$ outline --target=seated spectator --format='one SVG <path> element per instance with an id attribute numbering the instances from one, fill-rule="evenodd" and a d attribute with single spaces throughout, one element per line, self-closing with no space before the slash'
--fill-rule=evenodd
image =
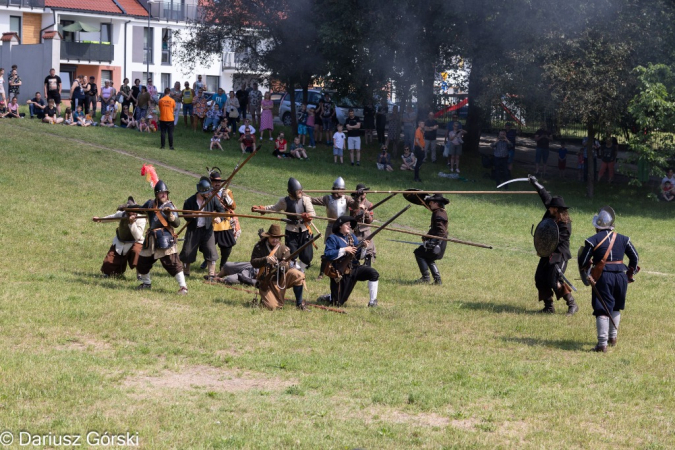
<path id="1" fill-rule="evenodd" d="M 157 116 L 155 112 L 154 111 L 154 104 L 153 106 L 151 102 L 151 108 L 148 112 L 146 116 L 146 119 L 150 132 L 156 132 L 158 129 Z"/>
<path id="2" fill-rule="evenodd" d="M 287 152 L 287 148 L 288 146 L 287 142 L 284 137 L 284 132 L 280 133 L 275 141 L 275 149 L 273 155 L 280 159 L 282 159 L 289 156 Z"/>
<path id="3" fill-rule="evenodd" d="M 7 116 L 8 112 L 8 110 L 6 106 L 4 101 L 0 100 L 0 118 L 4 118 Z"/>
<path id="4" fill-rule="evenodd" d="M 73 114 L 73 120 L 77 126 L 83 126 L 85 119 L 85 115 L 83 111 L 83 105 L 79 103 L 76 109 L 76 110 Z"/>
<path id="5" fill-rule="evenodd" d="M 221 111 L 219 106 L 217 102 L 212 100 L 207 102 L 208 110 L 206 114 L 206 118 L 203 129 L 207 131 L 209 127 L 210 125 L 214 131 L 218 126 L 221 119 Z"/>
<path id="6" fill-rule="evenodd" d="M 137 123 L 134 119 L 132 115 L 129 111 L 129 106 L 125 105 L 120 115 L 120 127 L 123 128 L 133 129 L 137 127 Z"/>
<path id="7" fill-rule="evenodd" d="M 84 120 L 83 124 L 80 125 L 84 127 L 92 126 L 96 126 L 99 124 L 95 122 L 94 121 L 91 114 L 86 114 Z"/>
<path id="8" fill-rule="evenodd" d="M 251 134 L 255 135 L 256 131 L 256 130 L 251 124 L 251 123 L 250 119 L 245 119 L 243 125 L 239 127 L 238 132 L 239 130 L 240 135 L 246 134 L 245 133 L 245 128 L 249 128 Z"/>
<path id="9" fill-rule="evenodd" d="M 28 100 L 27 104 L 29 105 L 30 119 L 34 118 L 36 115 L 39 120 L 44 119 L 45 115 L 45 110 L 47 106 L 46 102 L 41 96 L 41 92 L 36 92 L 35 96 L 32 100 Z"/>
<path id="10" fill-rule="evenodd" d="M 222 152 L 224 150 L 223 149 L 220 143 L 220 142 L 223 137 L 223 133 L 222 129 L 225 128 L 221 125 L 214 130 L 211 140 L 209 149 L 212 150 L 214 146 L 218 147 Z"/>
<path id="11" fill-rule="evenodd" d="M 75 120 L 71 107 L 67 107 L 64 116 L 64 125 L 73 126 L 77 126 L 78 124 L 77 120 Z M 78 108 L 80 107 L 78 103 Z"/>
<path id="12" fill-rule="evenodd" d="M 290 148 L 290 153 L 292 157 L 302 160 L 309 160 L 306 152 L 304 148 L 300 142 L 300 137 L 296 136 L 293 143 Z"/>
<path id="13" fill-rule="evenodd" d="M 378 170 L 385 170 L 389 172 L 393 172 L 393 168 L 391 165 L 391 158 L 387 151 L 386 145 L 381 146 L 381 152 L 378 158 L 377 165 Z"/>
<path id="14" fill-rule="evenodd" d="M 100 126 L 105 127 L 115 127 L 115 125 L 112 111 L 109 108 L 105 113 L 103 117 L 101 119 Z"/>
<path id="15" fill-rule="evenodd" d="M 416 157 L 411 153 L 410 149 L 407 145 L 404 149 L 404 153 L 401 157 L 403 162 L 400 168 L 402 170 L 413 170 L 416 163 Z"/>
<path id="16" fill-rule="evenodd" d="M 151 131 L 146 118 L 141 118 L 138 128 L 140 132 L 151 132 Z"/>
<path id="17" fill-rule="evenodd" d="M 240 147 L 243 153 L 251 153 L 256 151 L 256 139 L 254 134 L 252 134 L 250 127 L 244 128 L 244 133 L 239 139 L 240 143 Z"/>
<path id="18" fill-rule="evenodd" d="M 662 198 L 667 201 L 671 201 L 675 195 L 675 175 L 673 169 L 669 169 L 666 176 L 662 180 L 661 184 L 661 188 Z"/>
<path id="19" fill-rule="evenodd" d="M 54 98 L 49 99 L 48 106 L 45 110 L 45 117 L 42 122 L 53 124 L 63 123 L 63 118 L 61 118 L 58 112 Z"/>
<path id="20" fill-rule="evenodd" d="M 20 116 L 18 108 L 19 106 L 17 97 L 13 97 L 8 106 L 8 109 L 7 113 L 5 117 L 8 118 L 20 118 Z"/>

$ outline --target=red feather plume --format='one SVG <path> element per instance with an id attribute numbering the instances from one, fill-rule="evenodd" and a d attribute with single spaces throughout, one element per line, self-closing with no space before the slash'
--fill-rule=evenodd
<path id="1" fill-rule="evenodd" d="M 159 179 L 154 167 L 150 164 L 144 164 L 142 167 L 141 171 L 141 175 L 146 177 L 146 181 L 148 181 L 153 189 Z"/>

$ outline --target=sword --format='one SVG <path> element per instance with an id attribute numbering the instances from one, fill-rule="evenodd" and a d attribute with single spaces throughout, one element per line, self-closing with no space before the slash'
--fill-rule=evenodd
<path id="1" fill-rule="evenodd" d="M 561 270 L 559 266 L 555 265 L 557 266 L 555 266 L 560 277 L 574 292 L 577 292 L 577 290 L 575 286 L 566 278 L 564 274 Z"/>
<path id="2" fill-rule="evenodd" d="M 616 329 L 618 329 L 615 322 L 614 321 L 610 311 L 606 303 L 600 294 L 597 288 L 595 280 L 589 275 L 588 280 L 592 287 L 592 289 L 596 295 L 596 296 L 601 303 L 610 320 Z"/>
<path id="3" fill-rule="evenodd" d="M 510 180 L 509 180 L 497 186 L 497 189 L 514 182 L 519 182 L 524 181 L 529 182 L 529 179 L 527 178 L 518 178 Z"/>
<path id="4" fill-rule="evenodd" d="M 409 244 L 419 246 L 424 244 L 421 242 L 415 242 L 409 241 L 397 240 L 387 239 L 387 241 Z"/>

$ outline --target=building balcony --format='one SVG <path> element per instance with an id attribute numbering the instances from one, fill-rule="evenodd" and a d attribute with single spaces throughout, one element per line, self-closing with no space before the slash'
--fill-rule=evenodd
<path id="1" fill-rule="evenodd" d="M 203 9 L 201 6 L 193 4 L 192 5 L 182 3 L 177 0 L 168 0 L 168 1 L 152 3 L 149 4 L 151 17 L 155 20 L 180 22 L 199 21 L 202 19 Z"/>
<path id="2" fill-rule="evenodd" d="M 87 41 L 79 42 L 61 41 L 61 60 L 96 62 L 112 62 L 114 57 L 114 46 L 108 43 L 88 42 Z"/>
<path id="3" fill-rule="evenodd" d="M 14 7 L 25 8 L 45 8 L 45 0 L 0 0 L 0 6 Z"/>
<path id="4" fill-rule="evenodd" d="M 249 57 L 249 53 L 237 52 L 225 52 L 223 55 L 222 66 L 222 70 L 233 69 L 239 68 L 247 61 Z"/>

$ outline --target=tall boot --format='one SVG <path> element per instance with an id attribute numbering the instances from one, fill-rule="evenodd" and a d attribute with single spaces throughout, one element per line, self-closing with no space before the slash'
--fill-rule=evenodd
<path id="1" fill-rule="evenodd" d="M 544 300 L 545 307 L 540 311 L 542 313 L 551 314 L 555 313 L 554 302 L 553 304 L 553 299 L 554 298 L 550 297 Z"/>
<path id="2" fill-rule="evenodd" d="M 208 280 L 211 281 L 215 278 L 216 274 L 216 261 L 209 261 L 207 262 L 208 274 Z"/>
<path id="3" fill-rule="evenodd" d="M 293 286 L 293 291 L 295 296 L 296 302 L 296 307 L 301 310 L 307 310 L 305 304 L 303 300 L 303 285 L 299 285 L 301 286 Z"/>
<path id="4" fill-rule="evenodd" d="M 435 262 L 433 262 L 429 264 L 429 267 L 434 280 L 434 284 L 438 285 L 442 285 L 441 275 Z"/>
<path id="5" fill-rule="evenodd" d="M 598 343 L 594 349 L 594 351 L 599 352 L 606 352 L 607 348 L 609 329 L 609 317 L 605 316 L 596 316 L 596 323 L 597 335 Z"/>
<path id="6" fill-rule="evenodd" d="M 610 346 L 614 346 L 617 344 L 618 328 L 620 324 L 621 316 L 620 311 L 612 311 L 612 318 L 614 323 L 610 322 L 609 324 L 608 343 Z M 616 327 L 613 325 L 616 324 Z"/>
<path id="7" fill-rule="evenodd" d="M 574 298 L 571 293 L 570 293 L 563 295 L 563 298 L 568 306 L 568 310 L 566 314 L 567 316 L 571 316 L 575 314 L 578 310 L 579 309 L 577 304 L 576 303 Z"/>
<path id="8" fill-rule="evenodd" d="M 423 258 L 416 256 L 416 260 L 420 271 L 422 276 L 421 278 L 415 281 L 415 283 L 430 283 L 431 279 L 430 276 L 429 267 L 427 261 Z"/>

